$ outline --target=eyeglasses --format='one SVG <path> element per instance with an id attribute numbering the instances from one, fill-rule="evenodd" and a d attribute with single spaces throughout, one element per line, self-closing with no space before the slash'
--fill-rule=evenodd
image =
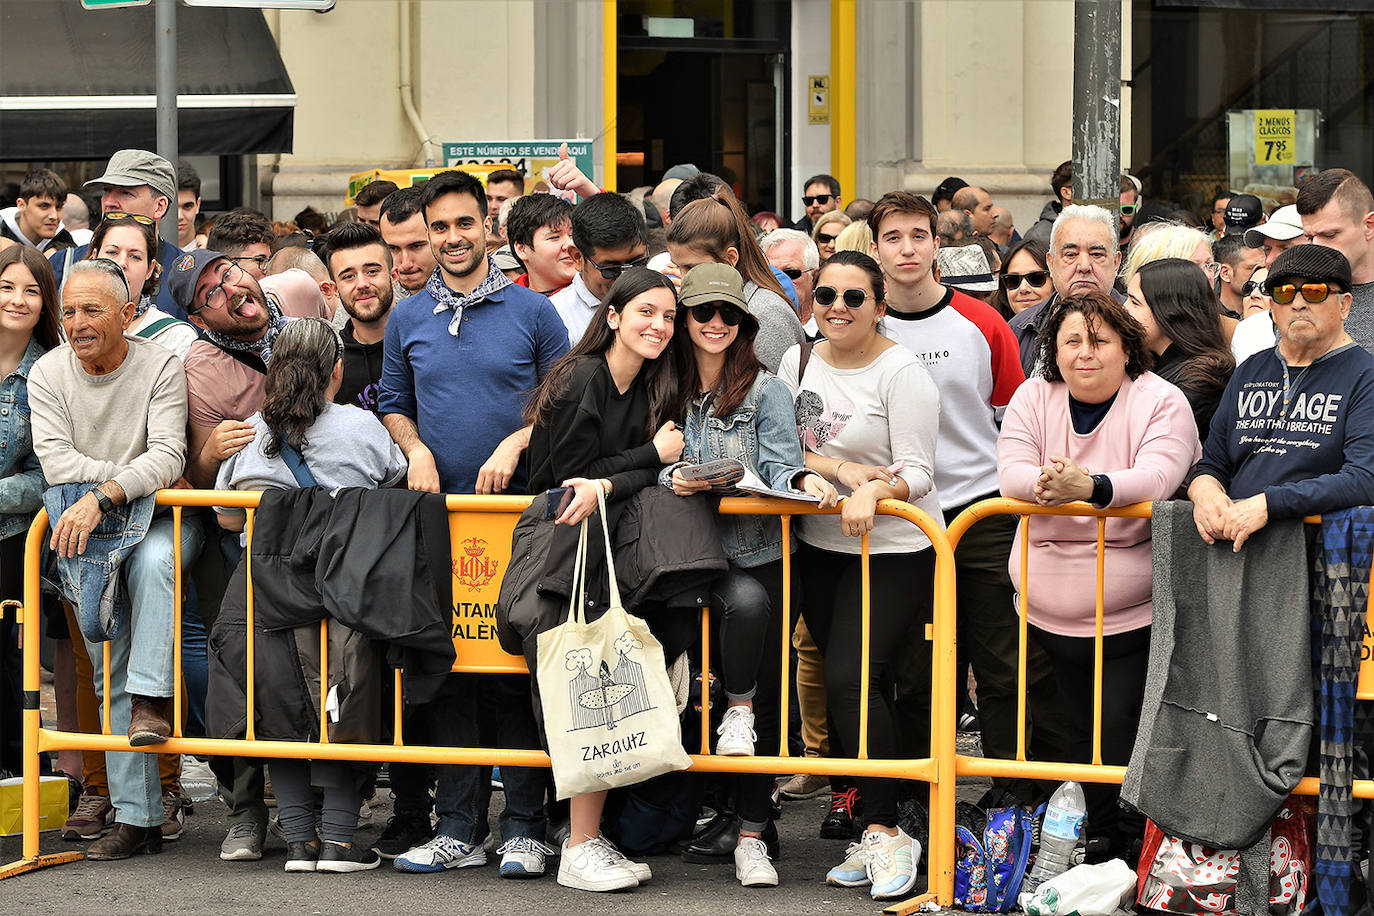
<path id="1" fill-rule="evenodd" d="M 846 289 L 841 293 L 831 286 L 821 286 L 814 289 L 813 298 L 815 303 L 823 307 L 830 307 L 839 297 L 847 309 L 856 310 L 863 306 L 872 293 L 861 289 L 854 288 Z"/>
<path id="2" fill-rule="evenodd" d="M 1210 278 L 1214 279 L 1218 276 L 1220 269 L 1220 264 L 1215 261 L 1210 261 L 1199 265 Z"/>
<path id="3" fill-rule="evenodd" d="M 103 215 L 103 220 L 109 221 L 132 220 L 142 225 L 149 226 L 156 226 L 156 222 L 152 218 L 139 214 L 133 214 L 122 211 L 109 211 Z"/>
<path id="4" fill-rule="evenodd" d="M 1299 285 L 1291 283 L 1286 283 L 1273 286 L 1269 295 L 1276 304 L 1286 305 L 1292 303 L 1300 292 L 1306 302 L 1314 304 L 1324 302 L 1333 291 L 1340 294 L 1341 290 L 1333 288 L 1331 284 L 1324 282 L 1317 283 L 1306 283 Z"/>
<path id="5" fill-rule="evenodd" d="M 1009 291 L 1013 291 L 1019 288 L 1023 282 L 1027 282 L 1034 287 L 1042 287 L 1049 279 L 1049 273 L 1043 269 L 1022 274 L 1014 273 L 1003 273 L 1002 280 L 1004 287 Z"/>
<path id="6" fill-rule="evenodd" d="M 834 197 L 834 195 L 828 194 L 820 194 L 822 195 L 804 196 L 801 198 L 804 205 L 808 207 L 814 203 L 822 205 L 828 204 Z"/>
<path id="7" fill-rule="evenodd" d="M 797 268 L 779 268 L 783 274 L 791 280 L 795 281 L 801 277 L 805 271 Z"/>
<path id="8" fill-rule="evenodd" d="M 818 233 L 816 236 L 816 242 L 823 244 L 832 244 L 837 240 L 837 235 L 833 235 L 824 233 Z"/>
<path id="9" fill-rule="evenodd" d="M 1134 214 L 1138 208 L 1139 204 L 1122 204 L 1119 208 L 1121 215 L 1126 216 L 1130 216 Z"/>
<path id="10" fill-rule="evenodd" d="M 625 270 L 636 267 L 642 267 L 648 264 L 648 257 L 642 257 L 626 264 L 617 264 L 599 265 L 588 256 L 584 255 L 585 259 L 595 269 L 599 271 L 603 279 L 615 281 Z"/>
<path id="11" fill-rule="evenodd" d="M 1263 281 L 1248 280 L 1242 285 L 1240 293 L 1243 298 L 1245 298 L 1262 292 Z"/>
<path id="12" fill-rule="evenodd" d="M 256 264 L 258 268 L 265 271 L 270 260 L 270 255 L 262 254 L 254 256 L 242 256 L 227 258 L 236 265 L 241 261 L 250 261 Z"/>
<path id="13" fill-rule="evenodd" d="M 236 284 L 242 279 L 244 272 L 234 261 L 236 259 L 226 259 L 231 262 L 221 277 L 219 284 L 212 288 L 206 296 L 205 303 L 197 312 L 217 309 L 227 304 L 229 295 L 224 288 L 226 284 L 232 283 Z"/>
<path id="14" fill-rule="evenodd" d="M 699 324 L 708 324 L 718 312 L 724 325 L 731 327 L 737 326 L 741 322 L 743 314 L 737 307 L 723 303 L 703 304 L 691 306 L 689 312 L 692 318 Z"/>

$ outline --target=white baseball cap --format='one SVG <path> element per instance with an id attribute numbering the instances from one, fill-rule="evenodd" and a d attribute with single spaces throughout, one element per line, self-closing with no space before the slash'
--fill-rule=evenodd
<path id="1" fill-rule="evenodd" d="M 1268 221 L 1245 231 L 1244 242 L 1248 247 L 1257 248 L 1262 246 L 1265 238 L 1280 241 L 1289 241 L 1305 234 L 1295 205 L 1287 205 L 1274 211 Z"/>

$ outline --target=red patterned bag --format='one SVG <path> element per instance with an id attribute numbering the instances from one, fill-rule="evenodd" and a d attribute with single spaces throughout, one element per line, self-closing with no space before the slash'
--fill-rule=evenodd
<path id="1" fill-rule="evenodd" d="M 1235 909 L 1234 893 L 1240 858 L 1238 850 L 1215 849 L 1165 835 L 1153 821 L 1148 821 L 1138 872 L 1138 904 L 1154 912 L 1186 914 L 1218 914 L 1222 916 L 1240 916 Z M 1271 824 L 1270 913 L 1276 916 L 1299 916 L 1306 902 L 1312 863 L 1309 816 L 1302 801 L 1290 796 Z"/>

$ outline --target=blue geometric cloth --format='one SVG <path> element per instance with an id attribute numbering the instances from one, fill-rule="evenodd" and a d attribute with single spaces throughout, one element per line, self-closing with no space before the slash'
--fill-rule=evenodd
<path id="1" fill-rule="evenodd" d="M 1362 735 L 1367 733 L 1368 709 L 1358 709 L 1355 700 L 1369 590 L 1371 555 L 1374 551 L 1374 508 L 1358 507 L 1323 514 L 1320 542 L 1313 556 L 1312 612 L 1314 667 L 1319 673 L 1318 703 L 1320 752 L 1320 782 L 1314 872 L 1317 901 L 1324 916 L 1346 916 L 1365 901 L 1364 888 L 1353 888 L 1358 863 L 1354 860 L 1352 781 L 1355 775 L 1357 723 Z"/>

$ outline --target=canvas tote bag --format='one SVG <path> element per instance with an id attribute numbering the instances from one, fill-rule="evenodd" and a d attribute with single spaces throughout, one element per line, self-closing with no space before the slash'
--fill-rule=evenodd
<path id="1" fill-rule="evenodd" d="M 683 749 L 675 696 L 667 676 L 663 650 L 641 618 L 628 614 L 622 606 L 607 527 L 604 494 L 598 492 L 609 584 L 610 608 L 596 622 L 586 622 L 584 614 L 588 521 L 582 521 L 567 622 L 537 636 L 537 675 L 545 730 L 558 799 L 635 784 L 666 772 L 685 769 L 692 763 Z"/>

